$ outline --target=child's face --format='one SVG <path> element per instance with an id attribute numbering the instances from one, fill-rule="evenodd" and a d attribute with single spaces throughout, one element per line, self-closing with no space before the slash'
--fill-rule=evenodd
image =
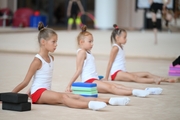
<path id="1" fill-rule="evenodd" d="M 46 40 L 45 43 L 45 48 L 50 52 L 54 52 L 56 50 L 57 44 L 57 35 L 53 35 L 49 38 L 51 39 Z"/>
<path id="2" fill-rule="evenodd" d="M 81 45 L 84 50 L 89 51 L 92 49 L 93 45 L 93 39 L 92 35 L 87 35 L 89 36 L 85 36 L 83 42 L 82 40 L 82 44 Z"/>
<path id="3" fill-rule="evenodd" d="M 117 36 L 117 38 L 116 42 L 119 44 L 125 44 L 127 40 L 126 37 L 127 37 L 127 33 L 122 31 L 122 33 L 121 34 Z"/>

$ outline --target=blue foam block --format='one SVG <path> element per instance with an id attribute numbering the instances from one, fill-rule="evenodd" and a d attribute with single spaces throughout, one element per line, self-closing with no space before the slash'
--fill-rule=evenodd
<path id="1" fill-rule="evenodd" d="M 74 94 L 78 94 L 85 97 L 98 97 L 97 86 L 97 84 L 95 83 L 87 83 L 79 82 L 75 82 L 71 85 L 73 86 L 71 87 L 76 89 L 72 89 Z"/>
<path id="2" fill-rule="evenodd" d="M 96 87 L 98 85 L 95 83 L 87 83 L 79 82 L 75 82 L 71 85 L 73 86 L 82 87 Z"/>
<path id="3" fill-rule="evenodd" d="M 92 95 L 86 95 L 80 94 L 81 96 L 88 97 L 98 97 L 98 94 Z"/>
<path id="4" fill-rule="evenodd" d="M 99 80 L 100 80 L 105 77 L 100 75 L 98 76 Z"/>

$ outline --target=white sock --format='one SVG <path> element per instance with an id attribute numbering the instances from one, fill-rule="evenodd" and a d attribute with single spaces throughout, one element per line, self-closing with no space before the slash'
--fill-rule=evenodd
<path id="1" fill-rule="evenodd" d="M 161 88 L 147 88 L 144 90 L 151 92 L 149 93 L 153 95 L 157 95 L 161 94 L 163 89 Z"/>
<path id="2" fill-rule="evenodd" d="M 124 97 L 120 98 L 118 97 L 114 98 L 116 97 L 111 97 L 109 101 L 110 106 L 111 105 L 115 105 L 124 106 L 129 103 L 130 99 L 128 97 Z"/>
<path id="3" fill-rule="evenodd" d="M 149 95 L 151 93 L 148 91 L 144 90 L 134 89 L 132 92 L 132 94 L 138 97 L 145 97 Z"/>
<path id="4" fill-rule="evenodd" d="M 88 104 L 88 108 L 94 110 L 99 110 L 107 106 L 108 105 L 104 102 L 96 101 L 90 101 Z"/>

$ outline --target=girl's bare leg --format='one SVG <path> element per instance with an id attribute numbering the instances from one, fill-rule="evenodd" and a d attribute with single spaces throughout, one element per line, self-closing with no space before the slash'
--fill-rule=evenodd
<path id="1" fill-rule="evenodd" d="M 162 83 L 162 77 L 154 75 L 148 72 L 131 72 L 131 74 L 135 75 L 141 78 L 147 78 L 155 80 L 154 81 L 154 83 L 159 84 L 160 84 L 161 81 Z"/>
<path id="2" fill-rule="evenodd" d="M 130 87 L 122 85 L 123 84 L 114 83 L 111 81 L 102 81 L 104 82 L 108 82 L 106 83 L 111 84 L 117 87 L 118 88 L 127 90 L 131 90 L 131 92 L 134 88 L 135 90 L 135 88 Z"/>
<path id="3" fill-rule="evenodd" d="M 107 103 L 111 105 L 124 105 L 128 104 L 130 99 L 126 97 L 122 98 L 112 98 L 108 99 L 102 98 L 82 97 L 82 96 L 69 93 L 62 93 L 50 91 L 47 90 L 43 92 L 40 98 L 37 103 L 42 104 L 42 103 L 51 104 L 60 104 L 60 103 L 64 104 L 69 107 L 74 108 L 79 108 L 83 109 L 88 108 L 95 110 L 98 110 L 104 108 L 107 104 L 105 103 Z"/>
<path id="4" fill-rule="evenodd" d="M 62 94 L 57 92 L 47 90 L 43 92 L 41 96 L 37 102 L 37 103 L 42 104 L 64 104 L 69 107 L 76 108 L 81 108 L 83 109 L 88 108 L 88 102 L 84 101 L 76 100 L 78 99 L 73 99 L 67 95 L 66 94 Z"/>
<path id="5" fill-rule="evenodd" d="M 61 104 L 61 103 L 69 107 L 73 108 L 84 109 L 88 108 L 94 110 L 98 110 L 103 108 L 107 106 L 108 105 L 104 102 L 96 101 L 83 101 L 80 99 L 75 99 L 71 97 L 70 97 L 66 94 L 58 93 L 60 92 L 55 92 L 47 90 L 43 92 L 41 96 L 37 102 L 37 103 L 41 104 L 45 103 L 46 104 Z"/>
<path id="6" fill-rule="evenodd" d="M 134 72 L 131 74 L 139 75 L 137 76 L 142 77 L 153 78 L 157 81 L 164 82 L 172 82 L 170 83 L 175 82 L 176 82 L 176 80 L 172 78 L 163 77 L 152 74 L 148 72 Z"/>
<path id="7" fill-rule="evenodd" d="M 109 98 L 105 99 L 107 98 L 101 98 L 87 97 L 82 97 L 82 96 L 70 93 L 63 93 L 61 94 L 66 94 L 67 95 L 71 98 L 78 100 L 85 101 L 85 102 L 94 101 L 101 101 L 107 103 L 109 102 Z"/>
<path id="8" fill-rule="evenodd" d="M 96 83 L 97 85 L 98 92 L 103 93 L 111 93 L 117 95 L 127 95 L 128 96 L 132 95 L 132 91 L 130 90 L 126 90 L 119 88 L 114 85 L 107 83 L 109 82 L 104 82 L 97 80 L 96 80 L 92 83 Z"/>
<path id="9" fill-rule="evenodd" d="M 115 80 L 119 80 L 124 81 L 131 82 L 146 83 L 153 83 L 160 84 L 160 79 L 149 78 L 145 77 L 141 77 L 135 74 L 130 73 L 126 72 L 125 72 L 119 71 L 121 72 L 118 72 L 115 78 Z"/>
<path id="10" fill-rule="evenodd" d="M 123 95 L 127 96 L 134 95 L 140 97 L 145 97 L 150 94 L 149 93 L 149 92 L 144 90 L 136 89 L 130 90 L 129 88 L 125 89 L 124 90 L 124 85 L 123 87 L 121 86 L 117 86 L 113 84 L 107 83 L 109 82 L 105 82 L 98 80 L 96 80 L 92 83 L 96 83 L 97 85 L 98 92 L 103 93 L 111 93 L 117 95 Z"/>
<path id="11" fill-rule="evenodd" d="M 101 98 L 87 97 L 86 98 L 79 95 L 72 94 L 68 94 L 69 96 L 70 97 L 74 99 L 85 101 L 87 102 L 92 101 L 98 101 L 105 102 L 107 104 L 114 105 L 118 105 L 122 106 L 123 104 L 123 106 L 129 103 L 130 99 L 127 97 L 117 97 L 105 98 Z"/>

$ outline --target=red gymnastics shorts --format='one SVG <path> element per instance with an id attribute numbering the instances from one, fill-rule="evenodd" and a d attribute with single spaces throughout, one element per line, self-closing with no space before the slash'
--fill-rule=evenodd
<path id="1" fill-rule="evenodd" d="M 35 104 L 38 100 L 43 92 L 48 89 L 45 88 L 41 88 L 39 89 L 31 95 L 32 103 Z"/>
<path id="2" fill-rule="evenodd" d="M 117 71 L 113 74 L 111 75 L 111 79 L 113 82 L 118 72 L 122 71 L 120 70 Z"/>
<path id="3" fill-rule="evenodd" d="M 92 83 L 96 80 L 98 79 L 96 78 L 92 78 L 84 82 L 87 83 Z"/>

